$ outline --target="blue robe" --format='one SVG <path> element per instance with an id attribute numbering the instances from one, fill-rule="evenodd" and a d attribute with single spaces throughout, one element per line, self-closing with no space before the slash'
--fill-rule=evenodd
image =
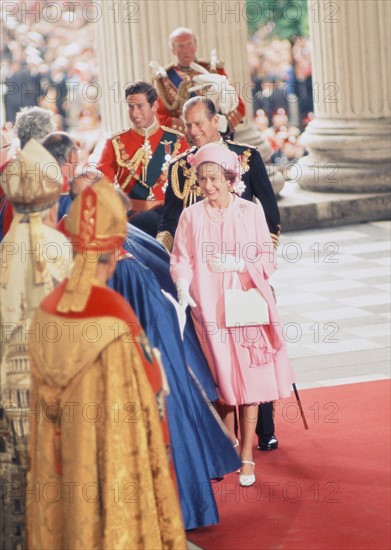
<path id="1" fill-rule="evenodd" d="M 191 529 L 218 523 L 218 513 L 210 481 L 214 478 L 219 478 L 239 468 L 241 464 L 231 441 L 225 434 L 187 367 L 175 308 L 161 292 L 160 285 L 150 270 L 130 255 L 118 262 L 116 272 L 109 284 L 126 298 L 134 310 L 152 345 L 159 349 L 170 389 L 170 393 L 167 398 L 167 414 L 174 462 L 185 529 Z"/>
<path id="2" fill-rule="evenodd" d="M 175 299 L 177 299 L 177 292 L 169 271 L 170 264 L 169 263 L 170 259 L 169 255 L 163 247 L 156 240 L 132 225 L 128 223 L 128 232 L 127 237 L 123 246 L 129 252 L 138 260 L 152 271 L 156 278 L 161 288 L 170 294 Z M 184 334 L 184 345 L 187 362 L 207 395 L 210 401 L 216 401 L 218 397 L 213 378 L 197 338 L 190 312 L 187 310 L 187 319 Z"/>

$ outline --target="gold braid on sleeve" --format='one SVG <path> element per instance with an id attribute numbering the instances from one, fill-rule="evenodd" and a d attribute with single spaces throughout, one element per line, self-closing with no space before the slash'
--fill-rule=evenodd
<path id="1" fill-rule="evenodd" d="M 173 237 L 169 231 L 162 231 L 157 234 L 156 239 L 160 244 L 162 244 L 168 253 L 171 253 L 173 246 Z"/>

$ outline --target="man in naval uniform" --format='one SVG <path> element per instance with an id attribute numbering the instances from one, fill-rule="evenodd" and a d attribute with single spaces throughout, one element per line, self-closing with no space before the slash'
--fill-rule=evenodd
<path id="1" fill-rule="evenodd" d="M 223 138 L 218 131 L 218 117 L 214 104 L 209 98 L 200 96 L 189 99 L 183 106 L 183 117 L 185 122 L 188 140 L 194 146 L 183 154 L 179 155 L 170 163 L 163 218 L 158 230 L 157 240 L 171 253 L 174 237 L 180 216 L 184 208 L 199 201 L 203 198 L 200 188 L 196 180 L 196 174 L 194 169 L 187 160 L 188 154 L 194 154 L 199 148 L 208 143 L 217 142 L 224 143 L 239 156 L 243 173 L 241 185 L 235 187 L 235 192 L 243 198 L 249 200 L 259 201 L 263 208 L 273 244 L 277 248 L 279 242 L 280 226 L 280 216 L 277 202 L 266 169 L 259 153 L 254 146 L 241 144 Z M 256 432 L 259 438 L 258 446 L 259 450 L 271 450 L 277 448 L 278 442 L 274 434 L 273 409 L 273 403 L 266 403 L 259 407 L 258 423 Z"/>
<path id="2" fill-rule="evenodd" d="M 226 136 L 232 135 L 237 125 L 243 120 L 245 113 L 245 105 L 243 100 L 237 93 L 234 87 L 229 81 L 222 62 L 217 61 L 216 55 L 213 51 L 210 62 L 196 60 L 197 38 L 194 32 L 188 28 L 181 27 L 174 30 L 169 37 L 169 43 L 172 53 L 177 57 L 177 63 L 171 64 L 164 69 L 154 62 L 150 64 L 154 72 L 154 83 L 158 91 L 159 99 L 158 116 L 162 124 L 183 132 L 184 125 L 181 119 L 183 104 L 191 97 L 201 95 L 209 97 L 214 103 L 219 116 L 219 131 Z"/>
<path id="3" fill-rule="evenodd" d="M 160 125 L 156 116 L 158 105 L 158 97 L 155 88 L 147 83 L 139 81 L 129 85 L 125 92 L 125 97 L 128 107 L 129 117 L 134 127 L 115 134 L 107 140 L 97 166 L 110 181 L 117 184 L 127 194 L 131 201 L 131 209 L 128 215 L 130 222 L 155 238 L 162 215 L 167 179 L 169 160 L 187 149 L 188 145 L 182 134 L 177 131 Z"/>

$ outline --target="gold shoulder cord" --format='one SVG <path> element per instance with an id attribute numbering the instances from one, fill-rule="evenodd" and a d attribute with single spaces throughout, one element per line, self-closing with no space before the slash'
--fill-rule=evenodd
<path id="1" fill-rule="evenodd" d="M 134 176 L 141 162 L 145 165 L 149 159 L 146 151 L 142 148 L 138 149 L 132 158 L 128 161 L 124 161 L 121 156 L 119 141 L 119 137 L 117 136 L 111 139 L 114 150 L 117 164 L 119 167 L 128 169 L 130 172 L 123 182 L 120 186 L 123 191 L 126 187 L 130 181 Z M 116 174 L 117 180 L 120 174 L 119 169 Z"/>
<path id="2" fill-rule="evenodd" d="M 195 182 L 195 172 L 191 169 L 185 170 L 185 160 L 183 159 L 174 164 L 172 168 L 171 176 L 171 180 L 172 188 L 174 193 L 177 198 L 183 201 L 183 208 L 185 208 L 187 204 L 187 200 L 191 189 Z M 181 166 L 184 173 L 185 178 L 183 192 L 180 191 L 178 175 L 179 166 Z"/>
<path id="3" fill-rule="evenodd" d="M 164 105 L 169 111 L 173 111 L 177 109 L 179 104 L 179 99 L 178 97 L 172 102 L 174 103 L 169 103 L 169 102 L 166 97 L 166 89 L 163 85 L 160 78 L 156 78 L 154 82 L 156 87 L 158 91 L 158 94 Z"/>
<path id="4" fill-rule="evenodd" d="M 172 158 L 176 157 L 180 148 L 181 144 L 181 140 L 182 134 L 178 133 L 179 134 L 175 143 L 173 151 L 171 157 L 172 155 Z"/>
<path id="5" fill-rule="evenodd" d="M 195 168 L 192 166 L 188 168 L 184 168 L 184 173 L 186 180 L 188 183 L 190 191 L 190 195 L 189 206 L 196 203 L 197 202 L 197 198 L 199 195 L 199 188 L 196 182 L 196 173 Z"/>

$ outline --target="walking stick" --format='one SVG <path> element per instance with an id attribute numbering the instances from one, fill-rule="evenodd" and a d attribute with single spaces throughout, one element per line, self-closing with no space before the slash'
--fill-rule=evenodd
<path id="1" fill-rule="evenodd" d="M 304 427 L 307 431 L 309 429 L 308 426 L 305 416 L 303 408 L 301 402 L 296 385 L 294 382 L 292 385 L 296 398 L 298 406 L 300 411 L 304 426 Z"/>

